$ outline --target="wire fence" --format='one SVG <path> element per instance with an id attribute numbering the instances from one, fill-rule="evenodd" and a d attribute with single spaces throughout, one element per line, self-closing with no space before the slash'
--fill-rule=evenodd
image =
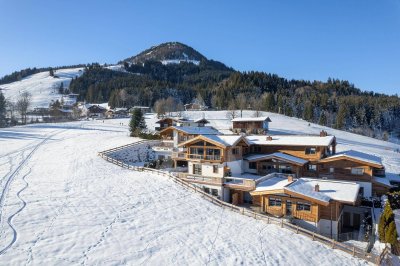
<path id="1" fill-rule="evenodd" d="M 122 161 L 120 161 L 108 156 L 107 153 L 133 146 L 141 144 L 148 141 L 141 141 L 112 149 L 97 153 L 98 155 L 107 161 L 124 168 L 131 170 L 142 172 L 146 172 L 161 176 L 167 177 L 178 184 L 201 195 L 205 199 L 221 207 L 252 218 L 266 222 L 268 224 L 274 224 L 307 237 L 315 241 L 317 241 L 333 249 L 337 249 L 356 257 L 378 265 L 387 264 L 390 253 L 390 248 L 385 248 L 380 255 L 373 253 L 369 253 L 358 247 L 348 243 L 343 243 L 317 233 L 306 229 L 294 224 L 288 223 L 285 219 L 273 217 L 253 211 L 247 208 L 234 205 L 223 201 L 205 192 L 200 188 L 186 181 L 181 179 L 177 176 L 165 171 L 127 164 Z"/>

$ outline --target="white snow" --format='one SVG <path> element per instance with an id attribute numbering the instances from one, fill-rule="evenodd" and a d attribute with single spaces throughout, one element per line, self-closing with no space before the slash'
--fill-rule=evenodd
<path id="1" fill-rule="evenodd" d="M 337 153 L 334 155 L 328 157 L 327 159 L 338 158 L 351 158 L 369 163 L 370 163 L 382 166 L 382 161 L 380 157 L 369 154 L 368 154 L 353 150 L 347 150 L 349 151 L 345 151 Z"/>
<path id="2" fill-rule="evenodd" d="M 289 182 L 287 177 L 283 177 L 275 176 L 274 177 L 267 179 L 257 184 L 255 192 L 256 191 L 276 190 L 282 189 L 286 186 L 292 182 Z"/>
<path id="3" fill-rule="evenodd" d="M 52 77 L 49 75 L 49 71 L 41 72 L 27 77 L 19 81 L 7 84 L 0 85 L 0 87 L 5 96 L 5 98 L 13 102 L 17 101 L 20 94 L 24 92 L 29 92 L 32 96 L 32 102 L 30 108 L 32 110 L 37 107 L 48 107 L 52 100 L 61 100 L 62 95 L 58 93 L 58 89 L 63 82 L 64 88 L 68 88 L 72 78 L 78 77 L 83 74 L 83 68 L 72 68 L 70 69 L 66 69 L 54 70 L 54 75 L 58 77 Z"/>
<path id="4" fill-rule="evenodd" d="M 127 119 L 104 120 L 54 124 L 39 124 L 0 130 L 0 171 L 2 192 L 0 230 L 0 265 L 15 265 L 27 264 L 42 265 L 69 265 L 73 264 L 132 265 L 205 265 L 263 264 L 274 265 L 367 265 L 364 261 L 356 259 L 349 255 L 287 230 L 258 220 L 225 210 L 205 200 L 198 195 L 161 176 L 127 170 L 106 162 L 98 156 L 96 152 L 133 142 L 135 139 L 128 137 Z"/>
<path id="5" fill-rule="evenodd" d="M 276 153 L 268 154 L 258 154 L 250 155 L 245 158 L 248 161 L 255 161 L 263 159 L 269 159 L 276 158 L 281 159 L 287 161 L 294 162 L 294 163 L 303 165 L 307 163 L 308 161 L 294 156 L 278 152 L 274 152 Z"/>
<path id="6" fill-rule="evenodd" d="M 201 64 L 199 63 L 201 62 L 197 60 L 185 59 L 171 59 L 167 60 L 161 60 L 161 62 L 163 65 L 174 64 L 180 64 L 182 62 L 191 63 L 197 65 Z"/>
<path id="7" fill-rule="evenodd" d="M 219 143 L 227 147 L 229 146 L 233 146 L 240 141 L 243 137 L 239 135 L 206 135 L 205 138 Z"/>
<path id="8" fill-rule="evenodd" d="M 173 126 L 171 128 L 184 132 L 188 134 L 195 135 L 210 135 L 219 134 L 218 130 L 215 129 L 211 127 L 199 127 L 181 126 Z"/>
<path id="9" fill-rule="evenodd" d="M 233 122 L 238 122 L 251 121 L 249 122 L 253 121 L 258 122 L 264 121 L 270 118 L 268 117 L 245 117 L 243 118 L 237 118 L 230 120 Z"/>
<path id="10" fill-rule="evenodd" d="M 266 145 L 285 145 L 296 146 L 294 145 L 303 146 L 328 146 L 332 143 L 334 136 L 327 136 L 323 137 L 317 136 L 297 136 L 275 135 L 271 135 L 272 140 L 267 140 L 267 136 L 263 135 L 259 135 L 257 136 L 248 136 L 246 137 L 249 142 L 253 144 Z"/>
<path id="11" fill-rule="evenodd" d="M 359 189 L 359 184 L 352 182 L 343 181 L 327 180 L 307 178 L 300 178 L 286 187 L 285 189 L 289 191 L 293 192 L 313 198 L 321 201 L 328 202 L 332 199 L 338 201 L 344 202 L 353 203 L 357 200 Z M 319 191 L 314 190 L 316 185 L 320 186 L 319 187 Z"/>

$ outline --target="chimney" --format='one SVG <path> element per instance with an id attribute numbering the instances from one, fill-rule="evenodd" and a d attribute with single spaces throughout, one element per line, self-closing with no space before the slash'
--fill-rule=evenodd
<path id="1" fill-rule="evenodd" d="M 293 182 L 293 176 L 289 175 L 288 177 L 288 181 L 289 183 Z"/>
<path id="2" fill-rule="evenodd" d="M 328 135 L 326 131 L 322 130 L 320 133 L 320 137 L 326 137 Z"/>
<path id="3" fill-rule="evenodd" d="M 266 140 L 268 141 L 272 141 L 272 136 L 267 136 Z"/>
<path id="4" fill-rule="evenodd" d="M 316 192 L 319 192 L 319 184 L 316 184 L 314 188 L 315 193 Z"/>

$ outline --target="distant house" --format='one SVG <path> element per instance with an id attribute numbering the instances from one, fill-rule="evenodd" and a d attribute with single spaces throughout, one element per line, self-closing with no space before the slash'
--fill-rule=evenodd
<path id="1" fill-rule="evenodd" d="M 269 117 L 256 117 L 252 118 L 236 118 L 232 120 L 233 125 L 232 126 L 232 130 L 234 133 L 238 133 L 259 134 L 264 134 L 268 132 L 269 124 L 271 121 Z"/>
<path id="2" fill-rule="evenodd" d="M 129 113 L 134 113 L 132 112 L 136 109 L 140 109 L 144 115 L 146 113 L 151 113 L 152 109 L 151 111 L 151 107 L 145 106 L 133 106 L 133 107 L 129 109 Z"/>
<path id="3" fill-rule="evenodd" d="M 161 125 L 154 128 L 159 131 L 172 126 L 185 127 L 203 127 L 210 122 L 204 118 L 194 120 L 183 118 L 171 117 L 167 117 L 157 121 L 156 124 L 157 124 Z"/>
<path id="4" fill-rule="evenodd" d="M 107 109 L 99 105 L 91 105 L 91 106 L 86 109 L 88 109 L 87 116 L 93 118 L 104 118 L 106 113 Z"/>
<path id="5" fill-rule="evenodd" d="M 106 118 L 125 118 L 129 116 L 127 108 L 117 108 L 113 109 L 107 110 L 105 114 Z"/>
<path id="6" fill-rule="evenodd" d="M 185 104 L 184 107 L 186 111 L 202 111 L 208 109 L 208 106 L 202 105 L 198 103 L 191 103 L 189 104 Z"/>

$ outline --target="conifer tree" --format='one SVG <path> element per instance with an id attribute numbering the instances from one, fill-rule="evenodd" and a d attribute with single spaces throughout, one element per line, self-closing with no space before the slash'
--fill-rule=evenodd
<path id="1" fill-rule="evenodd" d="M 144 119 L 142 112 L 140 109 L 134 109 L 130 122 L 129 127 L 130 132 L 131 136 L 138 136 L 141 132 L 142 130 L 146 128 L 145 120 Z"/>
<path id="2" fill-rule="evenodd" d="M 0 128 L 6 126 L 6 101 L 4 96 L 0 90 Z"/>

